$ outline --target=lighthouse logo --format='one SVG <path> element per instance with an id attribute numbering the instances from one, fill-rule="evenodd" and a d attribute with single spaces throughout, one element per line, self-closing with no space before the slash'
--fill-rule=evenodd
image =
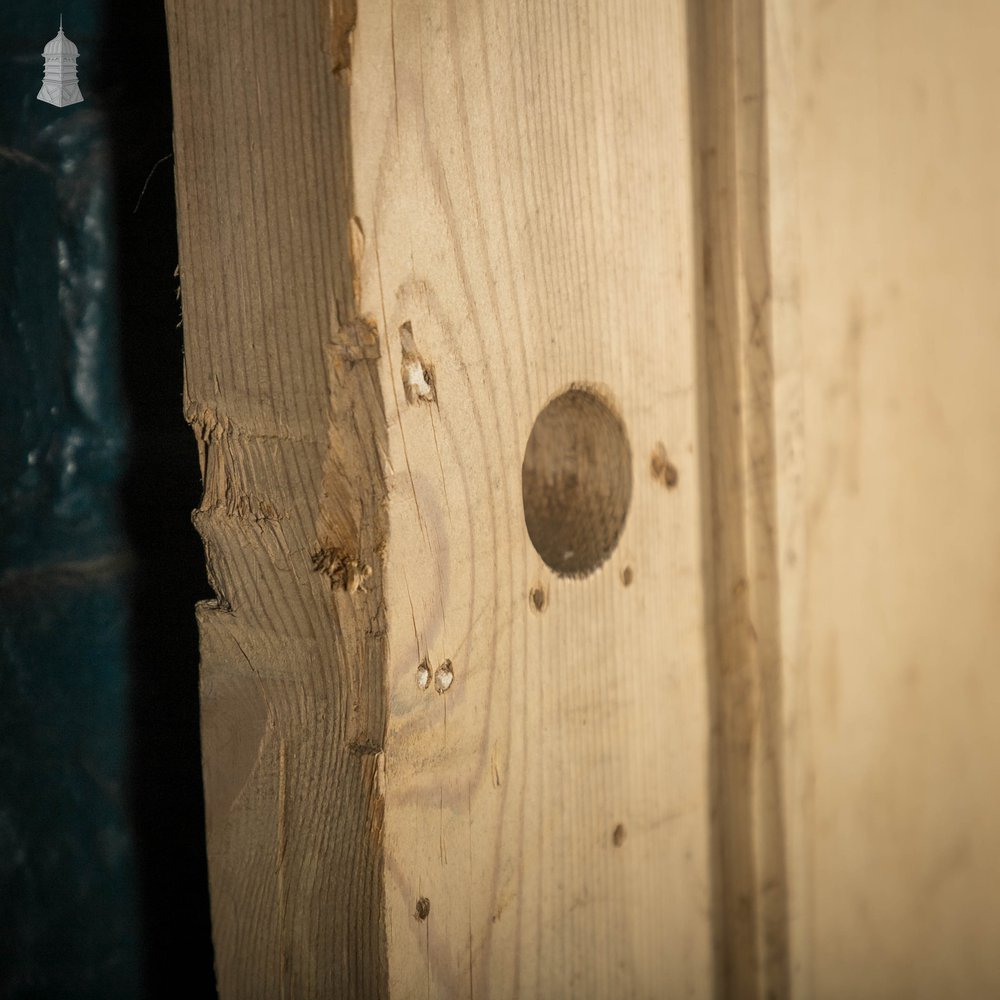
<path id="1" fill-rule="evenodd" d="M 84 101 L 78 84 L 76 63 L 78 56 L 78 47 L 64 35 L 61 15 L 58 34 L 46 44 L 43 51 L 44 65 L 44 79 L 36 99 L 60 107 L 64 107 Z"/>

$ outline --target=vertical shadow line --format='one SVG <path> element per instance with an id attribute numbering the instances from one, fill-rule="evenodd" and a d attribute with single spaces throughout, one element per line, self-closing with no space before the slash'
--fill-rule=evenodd
<path id="1" fill-rule="evenodd" d="M 687 9 L 694 204 L 695 259 L 699 262 L 695 305 L 703 505 L 702 512 L 710 732 L 711 837 L 715 994 L 727 998 L 780 998 L 789 993 L 788 914 L 783 820 L 780 613 L 778 581 L 773 386 L 766 93 L 765 11 L 763 0 L 689 0 Z"/>

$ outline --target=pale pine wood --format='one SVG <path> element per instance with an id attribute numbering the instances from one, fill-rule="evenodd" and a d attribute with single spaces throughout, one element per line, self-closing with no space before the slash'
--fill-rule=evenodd
<path id="1" fill-rule="evenodd" d="M 399 3 L 361 6 L 354 36 L 351 97 L 357 217 L 364 239 L 360 276 L 362 309 L 379 328 L 387 362 L 380 369 L 389 427 L 385 593 L 389 639 L 385 822 L 386 915 L 390 994 L 399 997 L 455 996 L 542 997 L 707 996 L 713 989 L 706 689 L 701 570 L 690 133 L 684 4 L 657 2 L 634 4 Z M 635 487 L 625 532 L 607 564 L 586 580 L 557 579 L 527 540 L 521 504 L 521 460 L 534 417 L 553 394 L 577 381 L 602 385 L 621 410 L 633 448 Z M 406 329 L 435 374 L 436 405 L 408 404 L 400 375 Z M 444 696 L 417 684 L 418 663 L 452 660 L 455 681 Z M 652 464 L 661 442 L 679 475 L 670 490 Z M 547 602 L 539 615 L 528 596 L 540 586 Z M 416 917 L 419 899 L 429 901 L 426 919 Z"/>
<path id="2" fill-rule="evenodd" d="M 716 830 L 719 859 L 719 982 L 724 995 L 903 997 L 994 996 L 1000 989 L 996 943 L 1000 917 L 1000 814 L 991 795 L 1000 775 L 995 625 L 1000 582 L 1000 478 L 995 465 L 1000 369 L 996 283 L 1000 133 L 995 114 L 997 8 L 989 3 L 837 3 L 777 0 L 754 11 L 755 4 L 692 4 L 695 118 L 703 154 L 701 223 L 712 249 L 703 273 L 708 510 L 715 549 L 708 576 L 710 658 L 728 649 L 717 686 L 715 799 L 721 816 L 743 820 L 752 837 L 730 844 L 726 824 Z M 725 588 L 741 565 L 748 566 L 748 587 Z M 757 24 L 763 33 L 764 62 L 755 64 Z M 736 58 L 698 59 L 714 47 Z"/>
<path id="3" fill-rule="evenodd" d="M 326 362 L 351 326 L 354 306 L 350 241 L 350 156 L 346 79 L 340 67 L 352 11 L 322 2 L 224 4 L 171 0 L 167 5 L 174 98 L 176 164 L 186 358 L 185 408 L 200 443 L 206 495 L 195 515 L 218 600 L 200 606 L 203 747 L 210 884 L 218 984 L 221 997 L 378 997 L 386 993 L 377 746 L 384 730 L 384 637 L 378 593 L 332 594 L 327 577 L 314 571 L 314 555 L 353 527 L 358 503 L 377 510 L 383 490 L 373 424 L 385 433 L 381 405 L 371 394 L 371 359 L 340 367 Z M 324 462 L 340 462 L 341 479 L 354 485 L 351 504 L 323 495 Z M 370 563 L 377 518 L 352 534 Z M 346 429 L 344 446 L 328 455 L 330 425 Z M 321 511 L 339 513 L 331 527 L 321 523 Z"/>
<path id="4" fill-rule="evenodd" d="M 201 609 L 205 774 L 214 923 L 221 995 L 567 995 L 706 995 L 713 988 L 707 698 L 702 600 L 690 121 L 684 4 L 521 10 L 514 5 L 366 4 L 331 11 L 304 0 L 283 10 L 214 8 L 173 0 L 169 8 L 176 103 L 180 224 L 188 368 L 187 409 L 203 447 L 207 495 L 197 516 L 219 601 Z M 606 565 L 584 580 L 557 579 L 530 547 L 520 504 L 520 463 L 533 419 L 551 395 L 578 381 L 599 386 L 622 414 L 632 445 L 635 487 L 623 537 Z M 418 686 L 418 664 L 452 661 L 454 682 L 445 694 Z M 406 376 L 415 356 L 434 382 Z"/>
<path id="5" fill-rule="evenodd" d="M 800 633 L 786 644 L 787 822 L 794 995 L 806 997 L 983 997 L 1000 995 L 1000 893 L 998 781 L 1000 777 L 1000 660 L 996 644 L 1000 583 L 1000 474 L 996 463 L 1000 407 L 1000 306 L 996 275 L 1000 236 L 1000 125 L 998 121 L 1000 8 L 992 2 L 802 2 L 779 9 L 768 60 L 776 75 L 771 91 L 775 119 L 796 136 L 771 174 L 773 226 L 774 269 L 787 307 L 777 326 L 785 337 L 802 332 L 801 419 L 804 529 L 794 555 L 804 569 L 801 613 L 791 592 L 783 611 Z"/>
<path id="6" fill-rule="evenodd" d="M 552 4 L 409 2 L 213 6 L 170 0 L 188 384 L 185 404 L 202 446 L 206 497 L 196 517 L 219 600 L 201 608 L 205 773 L 214 928 L 222 996 L 982 996 L 1000 991 L 994 944 L 998 922 L 1000 814 L 989 799 L 1000 761 L 992 623 L 1000 589 L 1000 480 L 992 461 L 1000 354 L 993 282 L 1000 168 L 994 7 L 969 0 L 958 18 L 944 4 L 731 0 Z M 521 505 L 521 461 L 534 418 L 556 392 L 578 383 L 596 386 L 621 415 L 631 443 L 634 492 L 623 535 L 605 565 L 582 580 L 555 576 L 530 545 Z"/>

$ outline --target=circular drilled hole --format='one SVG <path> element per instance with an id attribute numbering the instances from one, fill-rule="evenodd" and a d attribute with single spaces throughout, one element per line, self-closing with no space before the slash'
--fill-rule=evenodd
<path id="1" fill-rule="evenodd" d="M 629 507 L 632 489 L 632 454 L 622 421 L 593 390 L 574 385 L 550 401 L 537 416 L 527 443 L 522 468 L 522 490 L 527 532 L 536 550 L 547 565 L 561 575 L 581 577 L 591 573 L 607 559 L 619 540 Z"/>

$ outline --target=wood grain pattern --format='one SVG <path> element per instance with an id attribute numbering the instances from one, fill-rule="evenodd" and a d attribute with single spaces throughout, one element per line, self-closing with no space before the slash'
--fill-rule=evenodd
<path id="1" fill-rule="evenodd" d="M 202 443 L 206 493 L 197 517 L 219 601 L 202 609 L 204 745 L 214 919 L 222 995 L 633 996 L 782 993 L 785 987 L 780 791 L 773 741 L 778 711 L 774 566 L 766 179 L 744 184 L 746 165 L 762 166 L 763 9 L 714 5 L 581 3 L 562 10 L 484 3 L 296 4 L 279 12 L 174 2 L 170 5 L 190 418 Z M 619 415 L 631 443 L 634 486 L 624 532 L 606 563 L 583 578 L 559 577 L 532 548 L 520 498 L 522 458 L 535 415 L 569 385 L 598 394 Z"/>
<path id="2" fill-rule="evenodd" d="M 700 537 L 691 170 L 685 16 L 682 3 L 544 5 L 400 2 L 360 7 L 354 38 L 351 92 L 357 216 L 365 237 L 360 276 L 362 310 L 380 329 L 386 363 L 380 368 L 388 417 L 388 537 L 385 588 L 390 651 L 385 817 L 386 913 L 390 992 L 395 996 L 704 996 L 712 991 L 706 686 Z M 624 534 L 607 563 L 585 579 L 559 578 L 546 567 L 527 538 L 521 499 L 521 461 L 534 418 L 553 395 L 575 382 L 598 386 L 622 414 L 632 446 L 635 486 Z M 408 403 L 400 376 L 405 329 L 434 372 L 436 404 Z M 455 677 L 446 694 L 418 685 L 418 665 L 427 658 L 432 669 L 449 659 Z M 659 444 L 678 470 L 677 486 L 667 490 L 651 465 Z"/>
<path id="3" fill-rule="evenodd" d="M 866 4 L 859 0 L 583 0 L 563 5 L 497 0 L 295 0 L 282 6 L 169 0 L 187 371 L 185 406 L 201 445 L 206 497 L 196 515 L 218 600 L 200 608 L 209 861 L 221 996 L 977 997 L 999 993 L 996 781 L 1000 692 L 992 627 L 1000 594 L 1000 482 L 992 459 L 1000 409 L 995 269 L 1000 145 L 995 6 L 968 0 L 961 17 L 931 0 Z M 569 512 L 544 560 L 527 533 L 521 484 L 594 485 L 589 525 L 624 492 L 610 450 L 621 423 L 631 448 L 632 495 L 623 530 L 589 531 L 615 544 L 604 563 L 581 570 Z M 558 418 L 559 431 L 609 407 L 612 421 L 549 471 L 542 446 L 521 466 L 536 415 L 569 386 L 591 401 Z"/>
<path id="4" fill-rule="evenodd" d="M 371 390 L 371 359 L 336 365 L 336 349 L 354 316 L 350 231 L 350 137 L 345 70 L 340 66 L 352 10 L 318 0 L 277 5 L 172 1 L 168 3 L 186 356 L 185 408 L 200 442 L 206 494 L 196 516 L 218 600 L 201 607 L 203 744 L 210 876 L 218 984 L 222 997 L 382 996 L 386 990 L 377 749 L 384 731 L 384 635 L 376 593 L 331 592 L 330 581 L 312 565 L 318 549 L 348 543 L 341 534 L 359 523 L 357 507 L 376 508 L 383 489 L 371 426 L 385 428 L 380 399 Z M 349 540 L 373 566 L 377 518 Z M 330 479 L 354 482 L 351 506 L 340 493 L 324 495 L 324 466 Z M 340 449 L 328 447 L 331 427 L 347 441 Z"/>

